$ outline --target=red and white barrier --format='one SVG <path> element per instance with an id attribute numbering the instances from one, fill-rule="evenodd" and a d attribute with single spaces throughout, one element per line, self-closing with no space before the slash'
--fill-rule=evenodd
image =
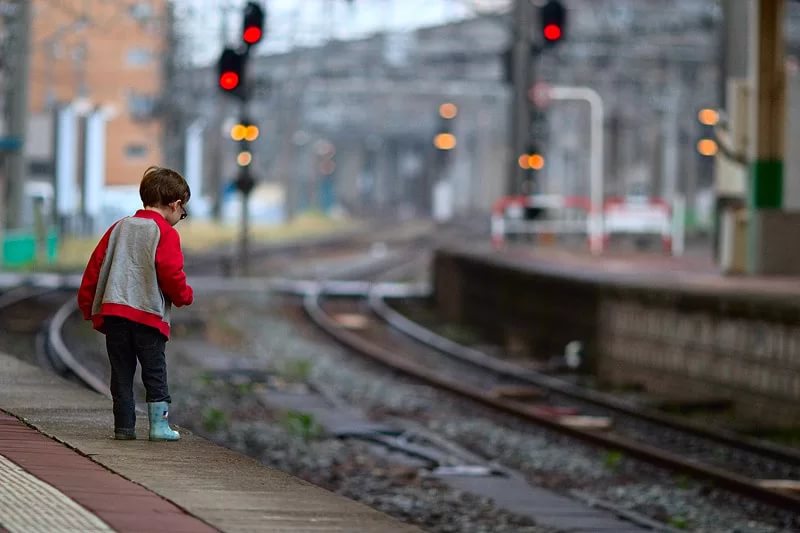
<path id="1" fill-rule="evenodd" d="M 578 196 L 535 195 L 531 196 L 507 196 L 499 199 L 493 206 L 491 218 L 491 237 L 493 246 L 498 249 L 502 247 L 508 234 L 538 234 L 542 233 L 585 234 L 592 253 L 599 253 L 606 248 L 613 234 L 660 235 L 665 253 L 681 254 L 682 243 L 682 225 L 673 217 L 682 215 L 682 210 L 678 204 L 674 213 L 670 205 L 661 199 L 643 199 L 609 198 L 604 203 L 602 213 L 593 213 L 589 198 Z M 554 219 L 529 221 L 523 220 L 524 208 L 538 207 L 565 214 L 570 210 L 579 217 L 563 217 Z"/>
<path id="2" fill-rule="evenodd" d="M 493 205 L 491 219 L 491 235 L 493 246 L 500 249 L 505 243 L 506 234 L 540 234 L 544 233 L 573 234 L 583 234 L 588 232 L 588 214 L 590 210 L 590 202 L 586 197 L 574 196 L 546 195 L 533 195 L 529 196 L 510 196 L 502 197 Z M 565 214 L 570 211 L 580 215 L 547 220 L 524 220 L 523 216 L 525 208 L 541 208 Z"/>
<path id="3" fill-rule="evenodd" d="M 660 235 L 664 252 L 672 253 L 672 208 L 664 201 L 657 198 L 639 201 L 633 201 L 622 198 L 609 198 L 604 205 L 604 217 L 603 234 L 604 242 L 608 242 L 612 234 Z"/>

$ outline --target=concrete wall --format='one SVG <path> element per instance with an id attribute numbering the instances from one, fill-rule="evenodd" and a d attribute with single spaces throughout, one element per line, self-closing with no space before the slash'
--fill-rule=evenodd
<path id="1" fill-rule="evenodd" d="M 769 306 L 728 306 L 723 299 L 709 298 L 688 302 L 679 295 L 662 294 L 657 298 L 644 298 L 642 294 L 630 294 L 626 298 L 604 294 L 599 309 L 600 330 L 605 333 L 600 340 L 597 370 L 602 379 L 615 384 L 641 383 L 649 391 L 676 398 L 731 399 L 737 414 L 746 419 L 769 425 L 797 425 L 800 421 L 800 328 L 795 320 L 777 306 L 768 314 Z"/>
<path id="2" fill-rule="evenodd" d="M 592 365 L 601 380 L 612 385 L 642 385 L 649 391 L 678 399 L 731 399 L 735 415 L 745 422 L 779 426 L 800 424 L 800 299 L 791 294 L 746 294 L 703 287 L 677 288 L 667 280 L 630 283 L 605 273 L 593 275 L 552 266 L 528 264 L 471 251 L 439 250 L 434 261 L 434 288 L 436 305 L 447 319 L 469 323 L 484 329 L 488 336 L 518 355 L 541 359 L 562 353 L 566 344 L 573 340 L 583 341 Z"/>

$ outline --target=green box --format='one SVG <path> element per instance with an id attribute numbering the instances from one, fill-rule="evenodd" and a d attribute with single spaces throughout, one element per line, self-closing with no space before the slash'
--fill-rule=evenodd
<path id="1" fill-rule="evenodd" d="M 36 251 L 37 245 L 36 236 L 32 230 L 10 230 L 5 233 L 2 244 L 3 248 L 3 268 L 18 268 L 33 265 L 36 261 Z M 50 264 L 55 262 L 57 258 L 58 246 L 59 242 L 58 233 L 55 228 L 51 228 L 47 233 L 45 240 L 45 263 Z"/>

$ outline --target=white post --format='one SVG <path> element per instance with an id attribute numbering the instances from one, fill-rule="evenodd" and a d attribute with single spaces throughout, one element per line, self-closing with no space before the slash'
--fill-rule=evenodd
<path id="1" fill-rule="evenodd" d="M 495 249 L 499 249 L 503 246 L 505 238 L 505 227 L 504 214 L 502 213 L 493 213 L 490 220 L 491 234 L 491 241 Z"/>
<path id="2" fill-rule="evenodd" d="M 88 218 L 91 232 L 97 231 L 102 202 L 102 195 L 105 182 L 105 170 L 106 162 L 105 158 L 106 144 L 106 113 L 101 109 L 96 109 L 88 116 L 86 124 L 84 183 L 84 201 L 85 211 Z"/>
<path id="3" fill-rule="evenodd" d="M 197 119 L 189 125 L 186 131 L 184 161 L 184 170 L 187 183 L 194 198 L 200 198 L 202 194 L 203 160 L 202 152 L 203 150 L 203 138 L 202 136 L 205 125 L 203 119 Z"/>
<path id="4" fill-rule="evenodd" d="M 685 230 L 684 226 L 685 216 L 685 198 L 681 195 L 675 195 L 673 202 L 672 214 L 673 212 L 672 229 L 673 233 L 672 238 L 672 255 L 677 256 L 683 255 L 685 246 Z"/>
<path id="5" fill-rule="evenodd" d="M 548 98 L 559 100 L 576 100 L 585 101 L 590 105 L 591 121 L 590 166 L 590 190 L 591 210 L 589 216 L 589 231 L 590 247 L 593 254 L 598 254 L 602 252 L 603 242 L 603 223 L 604 181 L 603 177 L 604 161 L 604 109 L 601 97 L 594 89 L 584 87 L 554 86 L 549 89 Z"/>
<path id="6" fill-rule="evenodd" d="M 77 185 L 76 181 L 77 167 L 77 138 L 78 132 L 77 113 L 72 105 L 68 105 L 57 111 L 57 122 L 55 156 L 55 171 L 56 211 L 60 222 L 66 222 L 70 216 L 74 215 L 77 204 Z M 67 228 L 62 227 L 62 232 Z"/>

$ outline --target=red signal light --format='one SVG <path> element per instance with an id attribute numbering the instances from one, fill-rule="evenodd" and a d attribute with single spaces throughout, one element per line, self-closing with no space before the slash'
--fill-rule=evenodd
<path id="1" fill-rule="evenodd" d="M 245 29 L 243 33 L 243 40 L 248 44 L 252 45 L 258 43 L 261 39 L 262 35 L 262 31 L 259 27 L 255 26 L 250 26 Z"/>
<path id="2" fill-rule="evenodd" d="M 558 25 L 554 24 L 549 24 L 544 27 L 543 31 L 545 39 L 549 41 L 556 41 L 561 38 L 562 34 L 562 30 Z"/>
<path id="3" fill-rule="evenodd" d="M 220 77 L 219 81 L 220 87 L 224 89 L 229 91 L 234 89 L 238 86 L 239 82 L 239 75 L 234 72 L 224 72 Z"/>

